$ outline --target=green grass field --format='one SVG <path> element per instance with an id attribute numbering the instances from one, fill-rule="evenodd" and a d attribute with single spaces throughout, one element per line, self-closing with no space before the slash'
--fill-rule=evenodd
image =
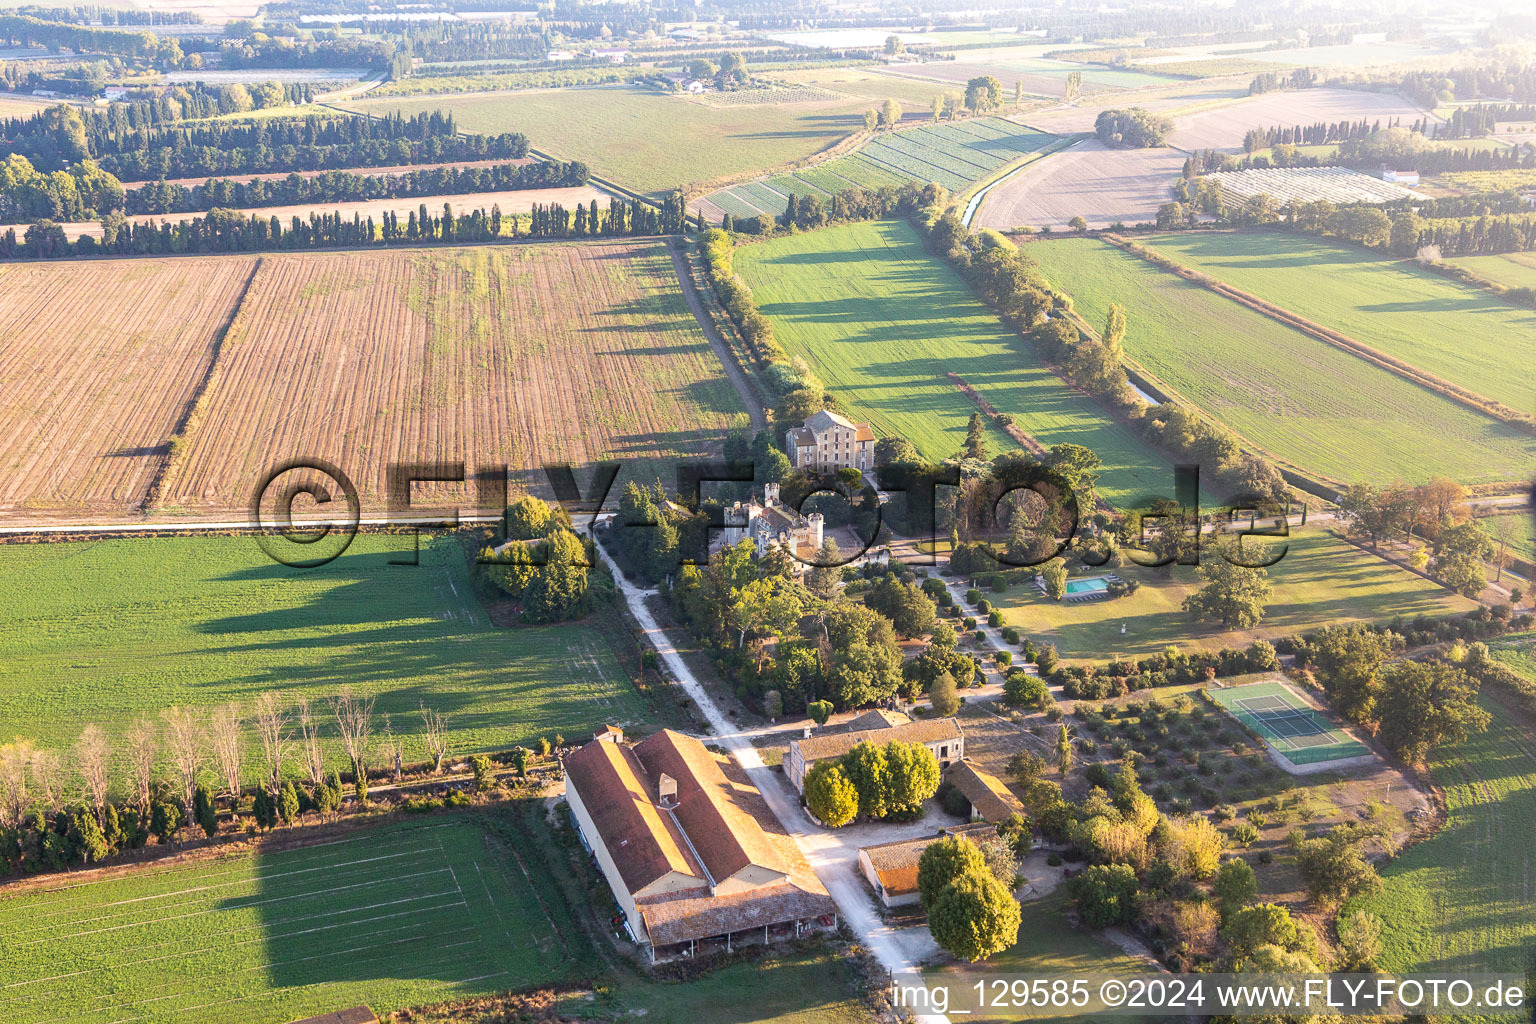
<path id="1" fill-rule="evenodd" d="M 1446 261 L 1451 265 L 1464 268 L 1495 282 L 1513 288 L 1536 288 L 1536 253 L 1526 252 L 1518 252 L 1495 255 L 1457 257 Z"/>
<path id="2" fill-rule="evenodd" d="M 979 963 L 945 968 L 942 973 L 963 976 L 974 973 L 1052 977 L 1097 974 L 1126 978 L 1149 972 L 1148 966 L 1094 934 L 1073 928 L 1064 917 L 1071 900 L 1063 883 L 1042 897 L 1023 902 L 1022 921 L 1016 945 Z M 1089 1020 L 1088 1015 L 1070 1015 L 1031 1018 L 1052 1021 Z M 1121 1019 L 1134 1023 L 1138 1018 L 1126 1017 Z M 950 985 L 967 985 L 963 980 Z"/>
<path id="3" fill-rule="evenodd" d="M 810 156 L 862 126 L 863 103 L 856 101 L 771 105 L 712 106 L 638 87 L 609 86 L 368 101 L 357 102 L 356 108 L 376 115 L 398 110 L 407 116 L 438 110 L 453 114 L 460 129 L 484 133 L 518 131 L 527 135 L 533 147 L 564 159 L 587 162 L 593 173 L 640 192 L 654 192 L 767 169 Z"/>
<path id="4" fill-rule="evenodd" d="M 635 723 L 648 718 L 646 701 L 636 693 L 600 632 L 585 624 L 505 629 L 492 627 L 474 592 L 462 548 L 454 538 L 423 539 L 420 566 L 388 565 L 410 552 L 411 538 L 363 535 L 339 559 L 320 569 L 291 569 L 269 560 L 252 538 L 163 538 L 0 547 L 0 589 L 9 595 L 0 612 L 0 736 L 25 735 L 44 747 L 65 747 L 93 720 L 114 737 L 133 719 L 172 705 L 204 707 L 274 691 L 323 703 L 345 684 L 377 697 L 377 714 L 391 713 L 395 730 L 407 734 L 407 758 L 426 758 L 416 740 L 421 702 L 448 716 L 456 753 L 511 747 L 558 731 L 575 740 L 608 720 Z"/>
<path id="5" fill-rule="evenodd" d="M 805 356 L 839 397 L 846 415 L 870 421 L 877 436 L 905 437 L 932 459 L 950 458 L 964 442 L 967 420 L 977 407 L 944 376 L 956 372 L 1000 410 L 1015 415 L 1018 427 L 1047 446 L 1070 441 L 1093 449 L 1105 463 L 1099 491 L 1116 505 L 1172 489 L 1170 464 L 1101 412 L 1094 402 L 1073 391 L 1040 362 L 1026 341 L 1004 327 L 948 266 L 926 254 L 911 226 L 897 220 L 853 224 L 744 246 L 737 250 L 736 267 L 753 289 L 762 311 L 774 321 L 778 338 L 792 354 Z M 1014 443 L 995 429 L 989 437 L 995 451 Z"/>
<path id="6" fill-rule="evenodd" d="M 1398 478 L 1419 481 L 1441 474 L 1470 483 L 1525 478 L 1536 461 L 1536 439 L 1431 392 L 1105 243 L 1092 239 L 1062 239 L 1025 246 L 1055 286 L 1073 296 L 1076 310 L 1095 327 L 1104 324 L 1109 303 L 1121 302 L 1127 314 L 1126 352 L 1174 391 L 1280 459 L 1335 480 L 1388 482 Z M 1263 242 L 1292 243 L 1287 235 L 1222 235 L 1174 239 L 1185 246 Z M 1386 267 L 1379 272 L 1388 278 L 1401 272 Z M 1256 255 L 1249 262 L 1260 267 L 1266 259 Z"/>
<path id="7" fill-rule="evenodd" d="M 1383 923 L 1381 968 L 1393 972 L 1432 971 L 1439 972 L 1500 971 L 1525 976 L 1536 954 L 1536 916 L 1531 913 L 1532 892 L 1536 882 L 1530 851 L 1536 846 L 1536 750 L 1528 725 L 1485 696 L 1485 707 L 1493 716 L 1488 731 L 1437 751 L 1431 768 L 1445 796 L 1449 819 L 1441 832 L 1405 851 L 1383 869 L 1384 892 L 1354 905 L 1379 915 Z"/>
<path id="8" fill-rule="evenodd" d="M 834 194 L 854 186 L 877 187 L 881 185 L 935 181 L 956 193 L 1026 155 L 1036 154 L 1059 138 L 994 116 L 936 124 L 918 125 L 874 136 L 854 152 L 790 174 L 726 189 L 709 196 L 707 200 L 735 217 L 751 217 L 761 213 L 782 217 L 789 195 L 817 195 L 825 202 Z"/>
<path id="9" fill-rule="evenodd" d="M 95 883 L 62 876 L 57 883 L 0 901 L 0 1015 L 13 1024 L 106 1024 L 120 1021 L 273 1024 L 365 1002 L 377 1011 L 588 977 L 598 963 L 592 947 L 553 910 L 547 871 L 512 825 L 515 811 L 503 810 L 368 830 L 345 838 L 287 852 L 240 854 L 168 867 L 148 867 Z"/>
<path id="10" fill-rule="evenodd" d="M 1536 412 L 1536 311 L 1514 306 L 1481 289 L 1462 284 L 1416 267 L 1411 261 L 1392 261 L 1361 249 L 1278 232 L 1255 233 L 1202 233 L 1156 236 L 1149 242 L 1163 254 L 1434 374 L 1526 413 Z"/>
<path id="11" fill-rule="evenodd" d="M 1141 589 L 1126 597 L 1071 604 L 1050 601 L 1031 586 L 1015 586 L 1003 595 L 988 595 L 1008 623 L 1036 641 L 1054 643 L 1063 657 L 1098 661 L 1156 653 L 1171 643 L 1186 648 L 1214 649 L 1245 646 L 1256 637 L 1274 638 L 1344 621 L 1375 621 L 1397 616 L 1442 615 L 1472 610 L 1474 604 L 1319 529 L 1293 529 L 1286 555 L 1268 571 L 1274 593 L 1261 624 L 1251 630 L 1226 630 L 1218 624 L 1194 623 L 1182 609 L 1183 599 L 1201 586 L 1194 567 L 1174 567 L 1170 576 L 1159 570 L 1128 566 L 1113 570 L 1123 578 L 1141 580 Z"/>

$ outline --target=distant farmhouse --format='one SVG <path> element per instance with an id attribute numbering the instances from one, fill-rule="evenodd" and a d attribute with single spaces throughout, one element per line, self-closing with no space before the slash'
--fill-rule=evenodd
<path id="1" fill-rule="evenodd" d="M 855 423 L 833 412 L 822 410 L 804 421 L 801 426 L 790 430 L 787 435 L 789 459 L 793 467 L 824 472 L 834 472 L 839 469 L 850 468 L 868 471 L 874 467 L 874 435 L 868 423 Z"/>
<path id="2" fill-rule="evenodd" d="M 836 926 L 836 906 L 788 835 L 767 832 L 761 823 L 774 820 L 760 793 L 747 783 L 729 780 L 713 755 L 696 739 L 667 730 L 632 745 L 625 744 L 622 731 L 609 726 L 588 744 L 564 757 L 567 803 L 584 845 L 591 851 L 622 910 L 629 933 L 647 949 L 653 961 L 734 948 L 733 944 L 799 937 L 804 931 Z"/>
<path id="3" fill-rule="evenodd" d="M 964 757 L 964 736 L 955 718 L 899 721 L 906 717 L 876 710 L 858 717 L 845 731 L 810 734 L 791 741 L 783 763 L 784 772 L 797 791 L 803 793 L 805 775 L 816 762 L 839 758 L 865 740 L 881 747 L 894 740 L 923 743 L 932 752 L 943 767 L 959 761 Z"/>
<path id="4" fill-rule="evenodd" d="M 949 827 L 935 835 L 874 845 L 859 849 L 858 860 L 860 870 L 883 905 L 888 908 L 910 905 L 919 902 L 918 875 L 919 861 L 924 851 L 936 841 L 947 836 L 978 837 L 997 834 L 995 828 L 985 823 Z"/>
<path id="5" fill-rule="evenodd" d="M 771 483 L 764 486 L 764 501 L 760 503 L 753 498 L 745 502 L 736 502 L 724 511 L 724 544 L 732 547 L 749 538 L 760 558 L 774 545 L 781 546 L 799 559 L 797 566 L 804 568 L 815 556 L 823 543 L 824 520 L 820 512 L 804 515 L 780 503 L 780 485 Z"/>

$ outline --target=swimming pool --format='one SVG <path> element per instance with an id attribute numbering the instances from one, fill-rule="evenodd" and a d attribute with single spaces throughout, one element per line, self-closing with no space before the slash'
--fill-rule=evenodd
<path id="1" fill-rule="evenodd" d="M 1066 585 L 1065 592 L 1066 596 L 1076 596 L 1103 593 L 1108 590 L 1109 582 L 1108 576 L 1069 581 Z"/>

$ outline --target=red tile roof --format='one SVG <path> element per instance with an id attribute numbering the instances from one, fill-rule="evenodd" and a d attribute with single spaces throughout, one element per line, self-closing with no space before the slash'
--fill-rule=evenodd
<path id="1" fill-rule="evenodd" d="M 670 816 L 658 809 L 655 791 L 632 749 L 618 742 L 596 740 L 564 756 L 567 785 L 575 788 L 598 833 L 598 837 L 607 849 L 630 893 L 638 892 L 673 871 L 704 879 L 703 871 L 687 850 L 687 842 Z"/>
<path id="2" fill-rule="evenodd" d="M 653 781 L 664 773 L 676 780 L 678 802 L 673 811 L 686 836 L 716 883 L 724 881 L 751 864 L 786 875 L 789 869 L 769 843 L 757 821 L 735 802 L 731 786 L 714 757 L 698 740 L 666 729 L 638 744 L 633 750 Z"/>

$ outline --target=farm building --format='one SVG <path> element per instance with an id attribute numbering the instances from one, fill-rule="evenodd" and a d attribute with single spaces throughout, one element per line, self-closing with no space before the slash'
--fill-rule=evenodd
<path id="1" fill-rule="evenodd" d="M 802 738 L 791 741 L 782 765 L 786 776 L 798 792 L 803 792 L 805 775 L 811 766 L 820 761 L 839 758 L 859 744 L 866 741 L 882 746 L 894 740 L 922 743 L 932 751 L 943 767 L 960 760 L 964 757 L 964 735 L 956 719 L 951 717 L 859 728 L 832 733 L 807 734 Z M 856 723 L 866 720 L 869 716 L 860 716 Z"/>
<path id="2" fill-rule="evenodd" d="M 751 539 L 760 558 L 774 545 L 782 546 L 799 560 L 795 564 L 803 569 L 814 557 L 823 542 L 824 518 L 819 512 L 804 515 L 779 502 L 779 484 L 765 484 L 763 503 L 750 498 L 747 502 L 736 502 L 724 512 L 724 545 L 733 546 L 745 539 Z"/>
<path id="3" fill-rule="evenodd" d="M 979 836 L 996 833 L 993 827 L 985 823 L 973 823 L 944 829 L 936 835 L 897 841 L 861 848 L 858 855 L 859 869 L 883 905 L 887 909 L 919 903 L 918 878 L 919 861 L 924 851 L 937 840 L 946 836 Z"/>
<path id="4" fill-rule="evenodd" d="M 950 765 L 943 778 L 961 792 L 970 803 L 970 816 L 972 820 L 994 823 L 1003 821 L 1013 814 L 1024 814 L 1024 807 L 1017 797 L 995 776 L 983 770 L 971 759 L 962 759 Z"/>
<path id="5" fill-rule="evenodd" d="M 774 820 L 759 792 L 749 784 L 728 779 L 715 757 L 696 739 L 666 729 L 633 746 L 625 743 L 621 731 L 610 726 L 589 743 L 564 757 L 567 802 L 584 846 L 590 850 L 622 910 L 628 930 L 655 961 L 729 949 L 744 942 L 769 941 L 800 936 L 805 930 L 836 926 L 836 906 L 787 834 L 766 832 L 761 822 Z"/>
<path id="6" fill-rule="evenodd" d="M 875 439 L 870 424 L 853 422 L 833 412 L 822 410 L 788 432 L 788 446 L 791 465 L 797 468 L 828 472 L 850 467 L 866 472 L 874 466 L 873 448 Z"/>
<path id="7" fill-rule="evenodd" d="M 1418 171 L 1406 170 L 1399 170 L 1383 167 L 1381 171 L 1381 179 L 1386 182 L 1399 184 L 1410 187 L 1417 187 L 1421 181 Z"/>

